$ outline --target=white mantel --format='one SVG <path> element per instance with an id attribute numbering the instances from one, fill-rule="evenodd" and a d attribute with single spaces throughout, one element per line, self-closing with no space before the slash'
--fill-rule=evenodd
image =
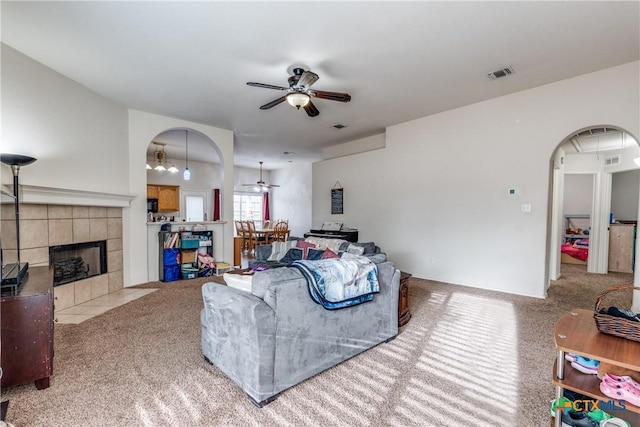
<path id="1" fill-rule="evenodd" d="M 129 207 L 131 201 L 137 196 L 122 194 L 106 193 L 78 190 L 39 186 L 27 185 L 20 185 L 20 201 L 23 203 L 61 205 L 92 206 L 117 207 Z"/>

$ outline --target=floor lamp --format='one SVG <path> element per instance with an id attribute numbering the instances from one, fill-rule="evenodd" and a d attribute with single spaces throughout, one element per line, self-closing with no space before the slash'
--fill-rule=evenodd
<path id="1" fill-rule="evenodd" d="M 20 167 L 28 165 L 36 161 L 35 158 L 23 155 L 13 154 L 0 154 L 0 161 L 10 166 L 13 174 L 13 193 L 15 213 L 16 233 L 17 263 L 15 264 L 6 266 L 6 273 L 5 266 L 2 266 L 2 285 L 9 284 L 7 285 L 19 286 L 24 279 L 28 270 L 28 263 L 20 263 L 20 232 L 19 203 L 19 179 L 18 179 Z"/>

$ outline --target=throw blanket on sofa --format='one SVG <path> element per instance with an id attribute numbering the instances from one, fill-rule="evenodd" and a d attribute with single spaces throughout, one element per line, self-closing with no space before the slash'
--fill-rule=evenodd
<path id="1" fill-rule="evenodd" d="M 313 300 L 327 309 L 337 309 L 356 305 L 373 299 L 373 294 L 379 292 L 379 284 L 377 276 L 377 266 L 366 257 L 354 257 L 349 259 L 338 258 L 313 261 L 294 261 L 291 266 L 300 270 L 307 280 L 310 294 Z"/>

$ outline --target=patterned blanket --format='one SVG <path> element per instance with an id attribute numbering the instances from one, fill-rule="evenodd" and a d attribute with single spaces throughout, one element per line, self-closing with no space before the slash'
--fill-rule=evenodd
<path id="1" fill-rule="evenodd" d="M 379 292 L 379 283 L 377 277 L 377 265 L 367 258 L 358 256 L 348 259 L 339 258 L 314 261 L 294 261 L 291 266 L 300 270 L 307 280 L 310 294 L 313 300 L 327 309 L 337 309 L 356 305 L 373 299 L 373 294 Z"/>

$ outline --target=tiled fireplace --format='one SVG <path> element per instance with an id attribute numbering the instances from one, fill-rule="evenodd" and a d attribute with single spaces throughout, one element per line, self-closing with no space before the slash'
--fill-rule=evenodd
<path id="1" fill-rule="evenodd" d="M 83 248 L 95 242 L 106 242 L 106 272 L 64 283 L 54 287 L 55 311 L 62 310 L 123 288 L 122 217 L 122 208 L 33 204 L 20 204 L 20 231 L 21 261 L 33 266 L 50 266 L 50 248 L 60 247 Z M 15 217 L 13 206 L 2 204 L 0 213 L 3 248 L 6 261 L 16 260 L 15 248 L 4 246 L 6 242 L 15 242 L 15 227 L 4 223 L 9 220 L 12 224 Z M 13 236 L 7 235 L 13 231 Z"/>

